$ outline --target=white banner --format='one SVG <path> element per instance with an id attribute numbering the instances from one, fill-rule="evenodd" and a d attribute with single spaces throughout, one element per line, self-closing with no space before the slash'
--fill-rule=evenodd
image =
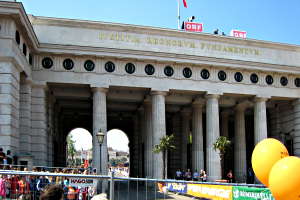
<path id="1" fill-rule="evenodd" d="M 69 181 L 70 186 L 72 186 L 79 187 L 77 186 L 83 187 L 96 186 L 97 182 L 97 180 L 95 179 L 88 179 L 74 178 L 70 178 Z"/>

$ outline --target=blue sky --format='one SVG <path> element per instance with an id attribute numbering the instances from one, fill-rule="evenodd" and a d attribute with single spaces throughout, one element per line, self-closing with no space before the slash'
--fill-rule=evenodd
<path id="1" fill-rule="evenodd" d="M 184 8 L 181 0 L 181 19 L 184 20 L 193 15 L 196 16 L 196 22 L 200 22 L 204 23 L 204 32 L 211 33 L 217 28 L 229 35 L 231 29 L 246 30 L 248 38 L 300 45 L 300 0 L 225 0 L 187 0 L 188 4 L 188 8 Z M 42 16 L 79 19 L 100 21 L 133 24 L 147 26 L 161 27 L 175 29 L 177 28 L 177 0 L 50 0 L 17 0 L 23 2 L 26 12 L 38 16 Z"/>

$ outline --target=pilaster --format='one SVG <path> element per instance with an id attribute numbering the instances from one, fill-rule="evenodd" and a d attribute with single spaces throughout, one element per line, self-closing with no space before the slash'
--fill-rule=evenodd
<path id="1" fill-rule="evenodd" d="M 47 159 L 47 154 L 48 148 L 47 150 L 48 143 L 47 138 L 48 140 L 47 131 L 47 112 L 46 97 L 47 87 L 48 86 L 44 85 L 33 84 L 32 86 L 31 101 L 31 146 L 32 144 L 31 152 L 34 158 L 34 165 L 45 166 L 48 164 Z"/>

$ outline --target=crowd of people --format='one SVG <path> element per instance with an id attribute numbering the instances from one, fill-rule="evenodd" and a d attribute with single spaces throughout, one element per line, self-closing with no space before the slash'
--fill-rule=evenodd
<path id="1" fill-rule="evenodd" d="M 176 171 L 175 178 L 177 180 L 196 181 L 200 181 L 205 182 L 207 180 L 207 176 L 205 171 L 202 168 L 199 173 L 197 170 L 197 169 L 192 173 L 190 169 L 184 170 L 179 169 Z"/>
<path id="2" fill-rule="evenodd" d="M 84 187 L 77 187 L 71 186 L 68 178 L 60 176 L 43 176 L 21 175 L 0 175 L 0 199 L 7 199 L 30 200 L 36 200 L 40 199 L 46 189 L 50 186 L 54 185 L 58 186 L 62 188 L 64 192 L 64 200 L 88 200 L 92 198 L 96 193 L 96 186 Z M 82 174 L 86 175 L 94 173 L 89 170 L 85 169 L 70 169 L 66 168 L 61 170 L 57 168 L 53 171 L 56 173 L 73 174 Z M 9 165 L 5 165 L 4 169 L 8 170 L 27 171 L 27 167 L 23 169 L 11 167 Z M 47 172 L 46 170 L 34 168 L 32 171 L 35 172 Z"/>

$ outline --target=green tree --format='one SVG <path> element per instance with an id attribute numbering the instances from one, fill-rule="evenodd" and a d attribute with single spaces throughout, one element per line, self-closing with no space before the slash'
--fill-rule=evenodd
<path id="1" fill-rule="evenodd" d="M 70 133 L 67 137 L 67 148 L 68 158 L 70 155 L 71 159 L 71 162 L 73 165 L 74 161 L 74 157 L 76 153 L 75 145 L 75 141 L 73 139 L 71 134 Z"/>
<path id="2" fill-rule="evenodd" d="M 226 152 L 230 149 L 231 145 L 231 141 L 226 138 L 228 137 L 222 136 L 221 136 L 218 138 L 217 139 L 213 145 L 213 149 L 216 151 L 219 151 L 219 154 L 221 163 L 222 177 L 224 177 L 223 174 L 224 163 L 224 159 Z"/>
<path id="3" fill-rule="evenodd" d="M 161 138 L 160 139 L 160 143 L 154 146 L 153 152 L 156 153 L 162 153 L 163 163 L 163 169 L 162 167 L 163 173 L 163 177 L 165 180 L 166 176 L 166 161 L 167 151 L 170 150 L 175 149 L 175 146 L 173 145 L 174 135 L 172 134 L 169 136 L 167 135 Z"/>

